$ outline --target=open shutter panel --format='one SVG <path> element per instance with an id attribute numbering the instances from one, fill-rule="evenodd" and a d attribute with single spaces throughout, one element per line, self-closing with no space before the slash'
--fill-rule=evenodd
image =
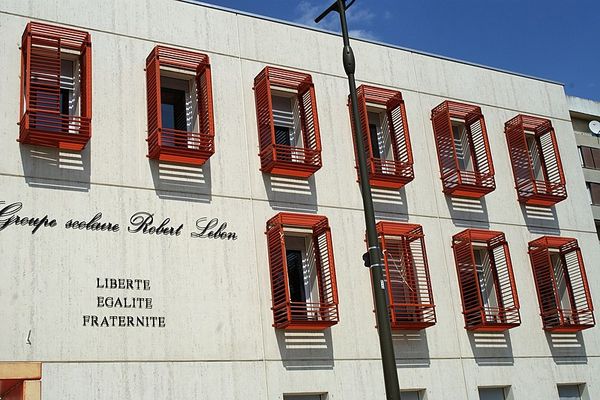
<path id="1" fill-rule="evenodd" d="M 160 66 L 157 53 L 155 49 L 147 59 L 146 70 L 146 77 L 148 125 L 148 144 L 151 149 L 156 148 L 158 150 L 162 144 L 159 132 L 162 126 L 161 113 L 161 99 L 160 76 Z M 156 156 L 155 154 L 150 154 L 151 157 Z"/>
<path id="2" fill-rule="evenodd" d="M 451 174 L 457 170 L 456 156 L 454 148 L 452 128 L 449 111 L 446 103 L 443 103 L 435 108 L 432 113 L 432 121 L 434 129 L 436 145 L 438 154 L 442 178 L 449 174 Z"/>
<path id="3" fill-rule="evenodd" d="M 366 104 L 367 100 L 366 96 L 363 91 L 359 90 L 357 97 L 357 104 L 359 113 L 359 117 L 361 125 L 363 146 L 365 151 L 365 156 L 368 170 L 370 174 L 374 173 L 373 156 L 373 151 L 370 136 L 367 107 Z M 349 98 L 349 104 L 350 118 L 353 124 L 354 123 L 354 119 L 352 111 L 352 106 L 350 96 Z"/>
<path id="4" fill-rule="evenodd" d="M 267 233 L 269 263 L 271 280 L 274 326 L 278 327 L 291 319 L 290 310 L 288 306 L 289 300 L 289 294 L 287 284 L 287 272 L 284 237 L 282 225 L 276 221 L 269 221 L 270 226 Z"/>
<path id="5" fill-rule="evenodd" d="M 533 191 L 533 170 L 524 132 L 522 123 L 517 120 L 513 120 L 506 124 L 506 138 L 512 165 L 516 186 L 518 191 Z"/>
<path id="6" fill-rule="evenodd" d="M 298 99 L 305 154 L 305 163 L 321 166 L 321 148 L 319 126 L 314 87 L 311 81 L 300 85 L 298 89 Z"/>
<path id="7" fill-rule="evenodd" d="M 402 163 L 407 163 L 413 165 L 412 152 L 409 135 L 408 134 L 408 126 L 405 107 L 400 95 L 399 93 L 387 102 L 387 114 L 390 134 L 392 142 L 393 151 L 395 160 Z M 412 168 L 410 172 L 412 173 Z"/>
<path id="8" fill-rule="evenodd" d="M 482 323 L 482 316 L 481 309 L 483 305 L 481 301 L 479 287 L 471 241 L 466 237 L 454 242 L 454 252 L 456 265 L 462 297 L 463 312 L 467 328 L 478 325 Z"/>
<path id="9" fill-rule="evenodd" d="M 571 290 L 570 298 L 572 306 L 572 311 L 571 322 L 575 324 L 588 325 L 594 325 L 595 323 L 593 312 L 593 305 L 586 274 L 581 251 L 576 241 L 572 241 L 561 248 L 561 251 L 565 265 L 566 274 Z"/>
<path id="10" fill-rule="evenodd" d="M 485 122 L 480 111 L 469 118 L 467 118 L 466 123 L 467 128 L 470 132 L 471 144 L 473 151 L 477 170 L 482 174 L 494 174 L 493 164 L 490 153 Z"/>
<path id="11" fill-rule="evenodd" d="M 565 181 L 555 136 L 554 130 L 552 129 L 539 136 L 539 144 L 541 149 L 541 153 L 546 169 L 546 175 L 550 184 L 559 184 L 564 185 Z"/>
<path id="12" fill-rule="evenodd" d="M 26 90 L 26 105 L 29 115 L 29 128 L 32 130 L 58 134 L 62 129 L 60 110 L 60 40 L 55 38 L 40 36 L 32 34 L 29 39 L 27 70 L 29 77 L 29 86 Z M 43 144 L 44 139 L 40 138 L 39 144 Z"/>
<path id="13" fill-rule="evenodd" d="M 261 169 L 264 170 L 276 160 L 276 154 L 274 146 L 275 142 L 275 131 L 273 121 L 273 116 L 271 92 L 269 77 L 266 69 L 255 79 L 254 89 L 256 108 L 256 112 L 259 140 L 259 148 L 261 160 Z"/>
<path id="14" fill-rule="evenodd" d="M 558 325 L 562 322 L 558 312 L 558 303 L 557 296 L 554 284 L 554 272 L 552 266 L 548 249 L 544 247 L 540 247 L 535 249 L 530 249 L 530 258 L 537 291 L 541 315 L 544 327 L 553 327 Z"/>
<path id="15" fill-rule="evenodd" d="M 81 74 L 80 78 L 81 102 L 81 114 L 91 118 L 92 112 L 92 71 L 91 48 L 91 44 L 89 43 L 83 47 L 82 53 L 80 58 L 81 62 L 80 69 Z M 84 121 L 82 121 L 82 129 L 84 126 Z M 89 134 L 91 137 L 91 130 Z"/>
<path id="16" fill-rule="evenodd" d="M 327 221 L 325 218 L 314 227 L 313 239 L 317 262 L 317 276 L 319 283 L 319 301 L 321 305 L 319 312 L 320 319 L 327 321 L 337 321 L 337 309 L 338 299 L 333 252 L 330 229 Z"/>
<path id="17" fill-rule="evenodd" d="M 214 118 L 213 107 L 212 88 L 211 69 L 209 65 L 203 63 L 198 65 L 196 73 L 197 98 L 199 121 L 199 135 L 192 145 L 195 147 L 205 148 L 209 152 L 214 153 L 214 140 L 208 140 L 206 139 L 214 137 Z"/>

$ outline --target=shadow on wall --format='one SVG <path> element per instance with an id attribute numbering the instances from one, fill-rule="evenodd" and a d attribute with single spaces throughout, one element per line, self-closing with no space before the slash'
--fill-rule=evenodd
<path id="1" fill-rule="evenodd" d="M 396 364 L 398 368 L 409 368 L 430 367 L 430 357 L 426 330 L 422 330 L 418 331 L 392 331 L 392 337 L 396 359 Z"/>
<path id="2" fill-rule="evenodd" d="M 22 144 L 19 146 L 25 180 L 30 187 L 37 187 L 53 189 L 77 191 L 87 192 L 90 188 L 90 178 L 91 164 L 90 160 L 91 146 L 89 142 L 85 149 L 81 152 L 65 150 L 55 148 L 32 146 Z"/>
<path id="3" fill-rule="evenodd" d="M 469 228 L 490 229 L 489 220 L 487 207 L 485 198 L 483 197 L 477 199 L 449 196 L 445 196 L 446 202 L 453 222 L 455 226 Z"/>
<path id="4" fill-rule="evenodd" d="M 531 233 L 542 234 L 544 235 L 549 234 L 556 235 L 560 234 L 559 224 L 555 208 L 553 207 L 543 207 L 520 204 L 521 210 L 528 229 Z"/>
<path id="5" fill-rule="evenodd" d="M 333 369 L 334 365 L 331 331 L 329 328 L 323 331 L 294 331 L 276 330 L 276 335 L 279 349 L 283 365 L 287 370 L 316 370 Z"/>
<path id="6" fill-rule="evenodd" d="M 187 165 L 170 163 L 149 159 L 149 163 L 156 193 L 160 199 L 190 201 L 206 203 L 210 203 L 212 198 L 211 191 L 210 159 L 201 166 Z"/>
<path id="7" fill-rule="evenodd" d="M 557 364 L 587 364 L 588 362 L 584 340 L 581 332 L 571 333 L 557 333 L 545 332 L 547 341 L 554 361 Z"/>
<path id="8" fill-rule="evenodd" d="M 502 332 L 467 332 L 471 348 L 477 364 L 481 366 L 503 366 L 514 365 L 514 358 L 509 330 Z"/>
<path id="9" fill-rule="evenodd" d="M 277 176 L 267 174 L 263 174 L 263 180 L 270 206 L 275 210 L 283 211 L 304 212 L 317 212 L 317 197 L 314 176 L 312 176 L 307 179 L 297 179 L 289 177 Z"/>
<path id="10" fill-rule="evenodd" d="M 390 189 L 372 188 L 371 190 L 376 219 L 403 221 L 408 221 L 408 204 L 406 198 L 405 188 L 404 187 L 400 189 Z"/>

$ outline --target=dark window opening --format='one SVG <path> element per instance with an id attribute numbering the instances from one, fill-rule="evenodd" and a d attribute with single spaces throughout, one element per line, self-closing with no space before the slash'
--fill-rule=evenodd
<path id="1" fill-rule="evenodd" d="M 302 252 L 298 250 L 286 250 L 286 254 L 288 273 L 288 282 L 290 294 L 290 300 L 293 302 L 306 302 L 306 296 L 302 257 Z"/>
<path id="2" fill-rule="evenodd" d="M 275 125 L 275 143 L 279 145 L 282 145 L 291 146 L 290 129 L 289 127 L 286 127 Z"/>
<path id="3" fill-rule="evenodd" d="M 186 97 L 186 91 L 161 87 L 161 109 L 162 127 L 166 129 L 173 129 L 183 131 L 187 131 Z"/>

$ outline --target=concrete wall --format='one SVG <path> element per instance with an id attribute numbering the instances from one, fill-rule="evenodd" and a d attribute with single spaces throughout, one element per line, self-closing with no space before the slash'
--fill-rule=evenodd
<path id="1" fill-rule="evenodd" d="M 0 359 L 43 361 L 43 398 L 196 399 L 282 399 L 283 393 L 329 393 L 328 399 L 382 399 L 384 392 L 368 271 L 362 265 L 364 227 L 346 104 L 347 85 L 340 62 L 340 37 L 224 11 L 168 0 L 122 2 L 6 0 L 0 9 L 0 83 L 1 201 L 23 203 L 22 215 L 50 215 L 59 221 L 59 227 L 32 232 L 19 226 L 0 232 L 2 260 L 0 298 Z M 600 375 L 600 336 L 596 327 L 575 335 L 550 335 L 543 332 L 526 246 L 527 242 L 546 233 L 578 238 L 585 259 L 592 295 L 600 294 L 600 274 L 596 268 L 600 253 L 563 88 L 559 85 L 364 42 L 355 41 L 358 81 L 401 90 L 405 98 L 415 161 L 415 180 L 398 192 L 375 195 L 377 218 L 423 224 L 439 323 L 424 331 L 395 334 L 398 371 L 402 389 L 426 389 L 428 399 L 478 399 L 477 386 L 511 386 L 514 399 L 557 399 L 556 383 L 586 383 L 591 398 L 600 397 L 600 387 L 593 377 Z M 93 44 L 93 138 L 81 155 L 17 144 L 19 110 L 20 36 L 31 19 L 62 24 L 90 31 Z M 294 335 L 273 329 L 264 222 L 282 209 L 328 216 L 332 229 L 340 302 L 340 323 L 323 333 Z M 202 169 L 174 170 L 146 158 L 145 58 L 157 43 L 207 52 L 212 64 L 217 152 Z M 315 82 L 323 149 L 323 169 L 294 189 L 260 172 L 252 80 L 266 64 L 307 71 Z M 470 226 L 503 231 L 508 238 L 521 305 L 522 325 L 501 335 L 476 335 L 465 332 L 450 237 Z M 495 168 L 497 189 L 479 202 L 464 204 L 442 194 L 429 111 L 446 98 L 480 105 L 485 116 Z M 568 199 L 542 213 L 518 205 L 502 124 L 520 112 L 550 118 L 556 130 L 567 181 Z M 167 316 L 165 329 L 82 327 L 82 315 L 97 313 L 95 277 L 150 278 L 154 308 L 147 314 Z M 147 211 L 186 225 L 181 238 L 162 238 L 131 234 L 124 228 L 135 211 Z M 190 238 L 194 222 L 203 216 L 224 219 L 239 238 L 235 242 Z M 123 229 L 115 234 L 65 230 L 60 225 L 71 218 L 89 219 L 100 210 L 107 221 L 121 222 Z M 186 175 L 187 181 L 172 181 L 173 173 Z"/>

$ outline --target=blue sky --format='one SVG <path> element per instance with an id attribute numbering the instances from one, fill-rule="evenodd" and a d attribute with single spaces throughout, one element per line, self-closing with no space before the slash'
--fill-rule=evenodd
<path id="1" fill-rule="evenodd" d="M 600 0 L 356 0 L 348 15 L 351 35 L 481 64 L 564 83 L 567 94 L 600 101 Z M 205 0 L 204 2 L 307 25 L 314 25 L 312 20 L 334 0 Z M 336 16 L 332 15 L 319 24 L 322 29 L 337 30 L 339 22 Z"/>

